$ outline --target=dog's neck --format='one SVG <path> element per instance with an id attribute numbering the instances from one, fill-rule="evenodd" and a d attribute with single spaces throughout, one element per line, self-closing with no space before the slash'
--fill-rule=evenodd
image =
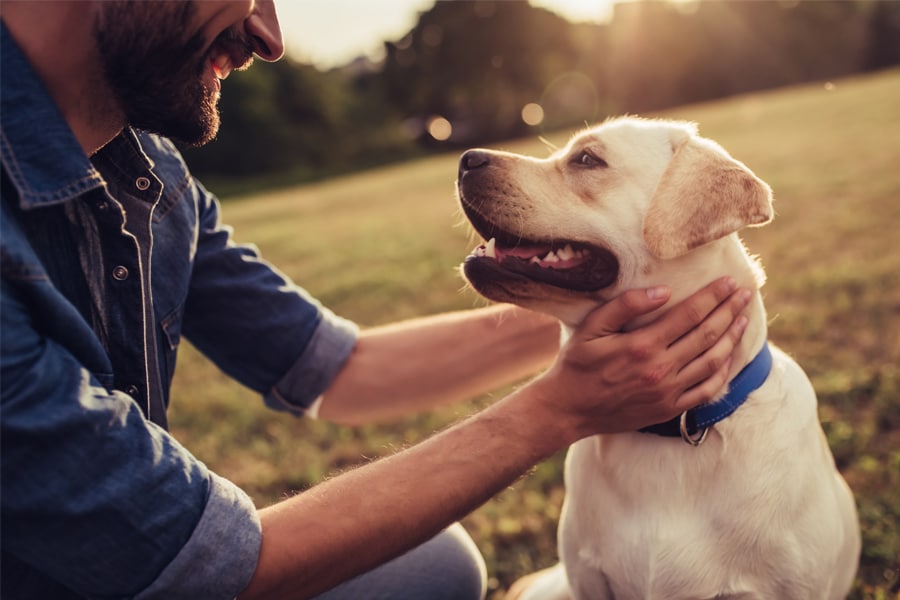
<path id="1" fill-rule="evenodd" d="M 727 378 L 729 382 L 747 365 L 755 358 L 767 340 L 767 319 L 760 289 L 766 280 L 760 263 L 748 254 L 737 234 L 733 234 L 672 260 L 660 261 L 630 275 L 613 296 L 627 289 L 646 288 L 661 284 L 667 285 L 672 293 L 669 301 L 661 309 L 642 316 L 627 324 L 624 329 L 629 331 L 650 323 L 677 304 L 697 291 L 701 286 L 727 275 L 733 277 L 739 287 L 751 290 L 754 296 L 742 313 L 748 320 L 748 325 L 734 353 L 734 358 Z M 563 325 L 563 342 L 569 337 L 574 329 L 596 305 L 593 300 L 564 305 L 532 306 L 533 309 L 555 315 Z M 721 391 L 720 397 L 727 393 L 727 384 Z"/>
<path id="2" fill-rule="evenodd" d="M 672 292 L 669 302 L 659 310 L 642 316 L 626 326 L 626 330 L 635 329 L 652 321 L 697 291 L 700 286 L 726 275 L 733 277 L 739 287 L 752 290 L 753 297 L 742 313 L 748 318 L 748 325 L 742 338 L 736 349 L 728 377 L 729 382 L 758 354 L 767 338 L 767 317 L 760 290 L 766 278 L 757 260 L 749 255 L 737 235 L 731 235 L 693 251 L 684 257 L 658 263 L 635 278 L 634 283 L 629 283 L 628 288 L 647 287 L 663 283 L 669 286 Z M 727 392 L 727 385 L 721 390 L 721 396 Z"/>
<path id="3" fill-rule="evenodd" d="M 671 277 L 663 280 L 672 288 L 672 298 L 662 310 L 667 310 L 676 303 L 696 292 L 696 282 L 709 282 L 726 275 L 733 277 L 739 287 L 752 290 L 753 297 L 742 313 L 748 320 L 748 325 L 734 353 L 734 358 L 728 377 L 729 381 L 757 356 L 767 338 L 767 317 L 760 289 L 765 281 L 765 275 L 757 259 L 750 256 L 737 235 L 731 235 L 692 252 L 702 256 L 685 257 L 685 264 L 678 267 L 674 272 L 683 274 L 679 278 Z M 727 392 L 727 385 L 722 389 L 722 396 Z M 689 277 L 683 275 L 688 268 Z M 671 272 L 667 264 L 666 272 Z"/>

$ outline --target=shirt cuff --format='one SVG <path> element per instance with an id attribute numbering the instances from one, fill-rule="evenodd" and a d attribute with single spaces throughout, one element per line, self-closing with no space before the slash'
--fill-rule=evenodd
<path id="1" fill-rule="evenodd" d="M 359 330 L 354 323 L 336 316 L 330 310 L 322 308 L 323 316 L 304 352 L 288 372 L 270 391 L 265 397 L 266 404 L 271 408 L 289 412 L 297 416 L 303 416 L 330 385 L 332 381 L 348 359 L 355 346 Z"/>
<path id="2" fill-rule="evenodd" d="M 234 599 L 248 584 L 257 566 L 261 541 L 261 524 L 255 507 L 248 495 L 228 480 L 211 473 L 210 495 L 202 516 L 187 543 L 153 583 L 136 596 L 136 600 L 159 600 L 181 598 Z"/>

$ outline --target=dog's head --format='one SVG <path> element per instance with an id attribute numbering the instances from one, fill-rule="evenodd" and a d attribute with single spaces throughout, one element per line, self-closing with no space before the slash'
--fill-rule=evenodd
<path id="1" fill-rule="evenodd" d="M 707 273 L 699 264 L 710 262 L 709 249 L 729 237 L 741 247 L 735 232 L 746 226 L 766 224 L 773 217 L 771 188 L 717 144 L 698 135 L 694 124 L 626 117 L 612 120 L 576 135 L 565 148 L 544 159 L 482 149 L 468 150 L 461 158 L 457 185 L 461 207 L 476 231 L 487 241 L 475 249 L 463 265 L 464 276 L 479 293 L 496 301 L 511 302 L 555 315 L 567 324 L 576 324 L 591 308 L 630 288 L 663 283 L 676 286 L 680 276 L 694 289 L 716 276 L 726 274 L 737 265 L 720 265 L 721 273 Z"/>

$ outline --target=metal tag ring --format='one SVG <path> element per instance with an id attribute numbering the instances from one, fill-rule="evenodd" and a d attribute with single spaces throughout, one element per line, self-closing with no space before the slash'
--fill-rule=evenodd
<path id="1" fill-rule="evenodd" d="M 688 411 L 686 411 L 681 414 L 679 425 L 680 433 L 683 440 L 691 446 L 696 447 L 703 443 L 708 433 L 709 429 L 708 427 L 703 428 L 697 437 L 692 437 L 689 433 L 687 427 L 687 415 Z"/>

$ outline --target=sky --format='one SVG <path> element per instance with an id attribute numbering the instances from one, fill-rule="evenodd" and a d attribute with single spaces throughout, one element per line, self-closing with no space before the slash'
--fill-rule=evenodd
<path id="1" fill-rule="evenodd" d="M 325 68 L 342 65 L 361 55 L 379 56 L 384 40 L 398 40 L 415 26 L 419 13 L 426 11 L 434 4 L 434 0 L 278 0 L 276 4 L 288 54 L 295 59 Z M 603 22 L 609 19 L 613 0 L 530 0 L 533 5 L 544 7 L 574 21 L 586 21 Z"/>

